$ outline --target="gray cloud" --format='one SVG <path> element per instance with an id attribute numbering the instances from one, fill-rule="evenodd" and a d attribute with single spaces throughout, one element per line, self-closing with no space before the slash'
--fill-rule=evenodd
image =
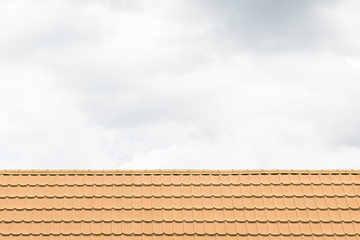
<path id="1" fill-rule="evenodd" d="M 287 1 L 283 0 L 269 1 L 264 1 L 260 0 L 250 1 L 245 0 L 243 1 L 227 1 L 223 2 L 213 1 L 200 1 L 199 11 L 202 10 L 207 18 L 214 22 L 214 28 L 211 37 L 219 42 L 214 46 L 231 51 L 237 49 L 259 53 L 286 54 L 294 52 L 301 54 L 307 54 L 313 52 L 334 52 L 353 55 L 354 50 L 359 54 L 359 45 L 350 39 L 348 29 L 344 29 L 344 23 L 340 22 L 336 18 L 334 10 L 339 6 L 352 7 L 341 1 L 343 4 L 338 1 Z M 347 12 L 339 12 L 342 14 L 347 14 Z"/>
<path id="2" fill-rule="evenodd" d="M 1 3 L 0 10 L 0 42 L 0 157 L 5 160 L 4 167 L 51 168 L 324 168 L 359 168 L 360 140 L 357 131 L 360 122 L 358 89 L 360 73 L 359 46 L 360 33 L 355 30 L 358 26 L 356 14 L 351 10 L 359 4 L 354 1 L 200 1 L 149 1 L 68 1 L 38 5 L 30 1 L 23 10 L 15 7 L 17 3 Z"/>

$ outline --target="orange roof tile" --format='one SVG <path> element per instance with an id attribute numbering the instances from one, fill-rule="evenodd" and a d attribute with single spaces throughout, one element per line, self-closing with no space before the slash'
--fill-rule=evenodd
<path id="1" fill-rule="evenodd" d="M 185 240 L 233 240 L 237 239 L 258 240 L 282 240 L 293 239 L 310 240 L 360 239 L 360 171 L 351 170 L 327 171 L 235 171 L 182 170 L 134 171 L 55 171 L 51 170 L 13 171 L 2 170 L 0 174 L 0 240 L 41 240 L 45 239 L 58 240 L 70 239 L 75 240 L 153 240 L 158 239 Z"/>

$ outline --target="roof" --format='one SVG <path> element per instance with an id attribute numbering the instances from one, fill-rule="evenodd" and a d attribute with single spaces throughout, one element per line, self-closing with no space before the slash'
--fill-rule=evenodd
<path id="1" fill-rule="evenodd" d="M 185 240 L 233 240 L 237 239 L 260 240 L 280 240 L 295 239 L 310 240 L 360 239 L 360 171 L 354 170 L 320 171 L 289 171 L 285 170 L 269 171 L 242 171 L 232 170 L 228 171 L 188 170 L 127 171 L 119 170 L 110 171 L 28 170 L 10 171 L 2 170 L 0 174 L 0 240 L 41 240 L 45 239 L 58 240 L 70 239 L 75 240 L 153 240 L 158 239 Z"/>

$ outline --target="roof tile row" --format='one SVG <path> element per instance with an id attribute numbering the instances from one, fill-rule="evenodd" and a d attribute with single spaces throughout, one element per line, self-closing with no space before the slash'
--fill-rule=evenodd
<path id="1" fill-rule="evenodd" d="M 357 230 L 358 224 L 341 222 L 337 223 L 332 222 L 326 223 L 310 222 L 274 222 L 276 223 L 268 222 L 154 222 L 156 221 L 148 222 L 58 222 L 54 223 L 42 222 L 0 222 L 0 229 L 1 235 L 112 235 L 137 235 L 141 234 L 148 235 L 224 235 L 281 235 L 285 236 L 290 235 L 328 235 L 347 236 L 360 235 Z"/>
<path id="2" fill-rule="evenodd" d="M 38 210 L 34 211 L 22 210 L 0 211 L 0 221 L 85 221 L 89 220 L 94 221 L 180 221 L 227 221 L 252 222 L 256 221 L 265 222 L 278 222 L 276 221 L 286 222 L 342 222 L 340 221 L 360 223 L 360 209 L 354 210 L 285 210 L 281 211 L 277 210 L 191 210 L 154 210 L 103 210 L 63 210 L 59 213 L 60 210 Z"/>
<path id="3" fill-rule="evenodd" d="M 324 235 L 320 236 L 274 236 L 270 235 L 262 236 L 261 235 L 253 236 L 249 235 L 245 236 L 236 235 L 238 236 L 225 235 L 221 236 L 217 235 L 209 236 L 205 235 L 201 236 L 191 235 L 183 236 L 185 235 L 137 235 L 129 236 L 125 235 L 121 236 L 105 235 L 86 235 L 70 236 L 66 236 L 61 235 L 57 236 L 51 236 L 51 240 L 66 240 L 70 239 L 83 240 L 140 240 L 199 240 L 290 240 L 337 240 L 341 239 L 352 240 L 358 240 L 360 236 L 347 236 L 343 237 L 335 236 L 328 236 Z M 42 235 L 20 236 L 13 236 L 2 236 L 1 239 L 4 240 L 40 240 L 49 239 Z"/>
<path id="4" fill-rule="evenodd" d="M 0 209 L 69 209 L 67 210 L 76 209 L 156 209 L 169 210 L 176 209 L 178 210 L 185 209 L 189 210 L 196 209 L 200 210 L 205 209 L 240 209 L 261 209 L 278 210 L 287 209 L 291 210 L 298 209 L 304 210 L 329 209 L 352 209 L 356 210 L 360 208 L 360 197 L 255 197 L 242 197 L 238 196 L 230 197 L 180 197 L 154 198 L 136 197 L 132 198 L 120 196 L 114 197 L 71 197 L 55 198 L 47 196 L 43 197 L 34 196 L 33 198 L 21 198 L 17 197 L 13 198 L 0 198 Z"/>
<path id="5" fill-rule="evenodd" d="M 217 185 L 204 186 L 200 185 L 186 186 L 120 186 L 87 186 L 73 187 L 67 186 L 45 187 L 41 186 L 27 187 L 0 187 L 0 198 L 9 197 L 54 196 L 130 196 L 149 197 L 156 196 L 160 197 L 183 196 L 195 197 L 198 196 L 217 196 L 221 197 L 238 196 L 264 196 L 268 197 L 279 196 L 339 196 L 360 196 L 360 185 L 329 185 L 325 187 L 321 185 L 263 185 L 255 186 L 251 185 L 237 186 L 229 185 L 225 186 Z"/>
<path id="6" fill-rule="evenodd" d="M 245 185 L 252 184 L 257 185 L 261 184 L 264 185 L 273 184 L 278 185 L 280 184 L 285 185 L 304 185 L 313 184 L 317 185 L 340 184 L 360 184 L 360 174 L 341 174 L 337 173 L 329 174 L 292 174 L 286 173 L 280 174 L 257 174 L 253 175 L 233 174 L 199 174 L 193 173 L 187 174 L 185 173 L 179 174 L 132 174 L 68 174 L 64 173 L 60 174 L 36 174 L 32 175 L 26 174 L 8 174 L 4 173 L 0 175 L 1 186 L 10 184 L 31 185 L 38 184 L 42 185 L 67 184 L 96 184 L 101 185 L 106 184 L 111 185 L 115 184 L 140 185 L 146 185 L 153 184 L 157 185 L 168 184 L 183 184 L 187 185 L 212 184 L 238 184 Z"/>

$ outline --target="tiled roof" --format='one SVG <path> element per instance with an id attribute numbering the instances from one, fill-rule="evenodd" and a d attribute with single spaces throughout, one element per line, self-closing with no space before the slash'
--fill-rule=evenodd
<path id="1" fill-rule="evenodd" d="M 360 171 L 184 171 L 44 171 L 0 171 L 0 240 L 7 240 L 124 240 L 156 240 L 160 239 L 181 240 L 233 240 L 237 239 L 260 240 L 280 240 L 295 239 L 310 240 L 360 239 Z"/>

